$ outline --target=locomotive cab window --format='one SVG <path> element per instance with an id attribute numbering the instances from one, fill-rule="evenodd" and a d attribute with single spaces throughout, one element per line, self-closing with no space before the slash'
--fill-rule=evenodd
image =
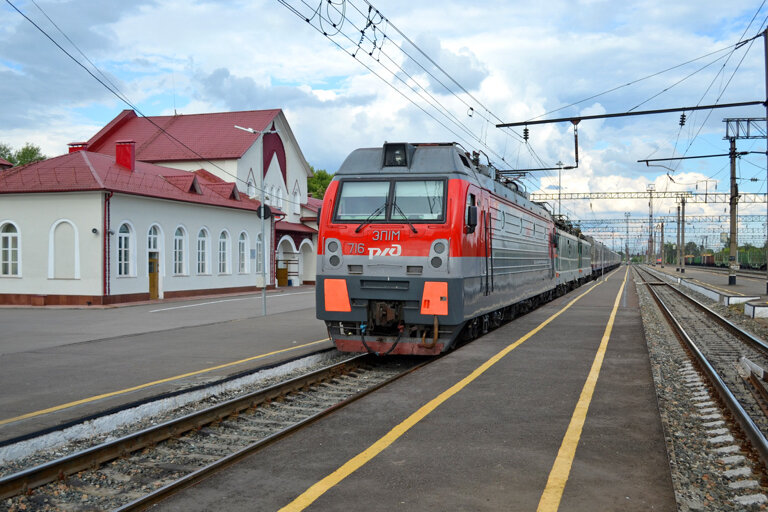
<path id="1" fill-rule="evenodd" d="M 420 180 L 418 181 L 395 181 L 392 220 L 396 221 L 400 219 L 415 220 L 440 220 L 443 216 L 444 181 Z"/>
<path id="2" fill-rule="evenodd" d="M 339 196 L 336 218 L 339 221 L 377 221 L 385 219 L 390 185 L 389 181 L 352 181 L 343 183 Z"/>
<path id="3" fill-rule="evenodd" d="M 445 218 L 445 180 L 428 180 L 398 179 L 396 180 L 377 180 L 343 181 L 340 188 L 334 219 L 337 222 L 361 222 L 365 223 L 376 222 L 443 222 Z"/>

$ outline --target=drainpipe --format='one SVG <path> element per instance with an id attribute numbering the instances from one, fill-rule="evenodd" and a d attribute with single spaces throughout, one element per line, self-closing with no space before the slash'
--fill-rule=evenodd
<path id="1" fill-rule="evenodd" d="M 110 259 L 111 245 L 109 237 L 110 223 L 110 200 L 114 192 L 111 191 L 105 195 L 103 221 L 103 227 L 102 231 L 103 235 L 103 294 L 102 303 L 106 297 L 110 294 Z"/>

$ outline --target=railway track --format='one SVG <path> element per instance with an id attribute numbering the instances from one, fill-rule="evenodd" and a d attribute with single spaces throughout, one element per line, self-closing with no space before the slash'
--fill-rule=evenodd
<path id="1" fill-rule="evenodd" d="M 768 369 L 768 344 L 733 324 L 694 299 L 645 270 L 635 269 L 647 285 L 655 301 L 701 372 L 705 375 L 717 393 L 720 402 L 725 405 L 761 461 L 763 468 L 768 467 L 768 394 L 763 369 Z"/>
<path id="2" fill-rule="evenodd" d="M 17 473 L 0 478 L 0 510 L 5 506 L 9 510 L 142 510 L 180 490 L 297 430 L 433 360 L 400 358 L 394 360 L 361 355 L 284 382 L 147 429 Z"/>

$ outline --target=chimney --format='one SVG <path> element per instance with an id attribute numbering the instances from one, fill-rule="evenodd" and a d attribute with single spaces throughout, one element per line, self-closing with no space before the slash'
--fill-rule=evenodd
<path id="1" fill-rule="evenodd" d="M 116 141 L 116 163 L 121 166 L 126 168 L 131 171 L 135 171 L 135 142 L 131 140 Z"/>
<path id="2" fill-rule="evenodd" d="M 79 151 L 87 151 L 88 146 L 88 142 L 74 142 L 68 144 L 69 148 L 69 153 L 73 153 Z"/>

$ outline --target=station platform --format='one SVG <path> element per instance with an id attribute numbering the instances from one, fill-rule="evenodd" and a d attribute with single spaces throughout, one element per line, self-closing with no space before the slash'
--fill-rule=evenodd
<path id="1" fill-rule="evenodd" d="M 0 369 L 0 447 L 42 431 L 57 430 L 85 418 L 94 418 L 164 396 L 177 395 L 210 383 L 220 382 L 332 347 L 324 323 L 314 318 L 314 286 L 298 289 L 269 291 L 269 316 L 261 316 L 261 294 L 234 295 L 100 309 L 0 308 Z"/>
<path id="2" fill-rule="evenodd" d="M 754 273 L 737 272 L 734 285 L 729 284 L 729 276 L 727 270 L 685 266 L 685 272 L 681 273 L 679 269 L 668 265 L 664 267 L 657 265 L 649 268 L 658 273 L 666 276 L 667 280 L 672 281 L 706 296 L 712 300 L 726 306 L 737 304 L 744 304 L 744 314 L 753 318 L 768 317 L 768 295 L 766 295 L 766 276 Z"/>
<path id="3" fill-rule="evenodd" d="M 685 266 L 685 273 L 681 273 L 673 266 L 667 265 L 663 267 L 657 265 L 648 267 L 655 271 L 680 278 L 695 284 L 703 286 L 722 296 L 766 298 L 766 279 L 765 275 L 737 273 L 736 285 L 728 285 L 728 272 L 700 267 Z"/>
<path id="4" fill-rule="evenodd" d="M 677 510 L 636 292 L 627 266 L 622 266 L 598 283 L 590 283 L 462 347 L 431 364 L 317 422 L 158 505 L 154 510 L 175 511 L 202 510 L 417 510 L 559 510 L 578 511 L 611 510 Z"/>

